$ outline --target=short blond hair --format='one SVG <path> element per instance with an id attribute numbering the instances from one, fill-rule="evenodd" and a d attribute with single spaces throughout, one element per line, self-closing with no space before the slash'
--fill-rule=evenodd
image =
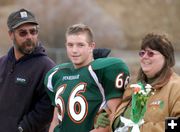
<path id="1" fill-rule="evenodd" d="M 88 42 L 94 42 L 93 32 L 91 28 L 88 26 L 84 24 L 80 23 L 79 24 L 75 24 L 68 27 L 66 33 L 66 37 L 69 35 L 77 34 L 82 33 L 86 33 L 87 34 Z"/>

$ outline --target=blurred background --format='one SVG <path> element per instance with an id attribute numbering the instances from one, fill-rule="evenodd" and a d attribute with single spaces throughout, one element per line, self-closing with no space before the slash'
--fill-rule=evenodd
<path id="1" fill-rule="evenodd" d="M 32 0 L 28 1 L 20 0 L 1 0 L 0 3 L 0 56 L 4 55 L 12 45 L 10 40 L 8 37 L 8 31 L 6 23 L 8 15 L 13 11 L 21 8 L 25 8 L 32 11 L 36 16 L 40 24 L 40 39 L 44 42 L 48 52 L 49 56 L 57 63 L 62 63 L 67 61 L 66 53 L 64 48 L 65 38 L 64 34 L 67 27 L 72 24 L 79 23 L 84 23 L 88 25 L 93 29 L 95 36 L 95 40 L 97 44 L 97 47 L 103 47 L 112 49 L 111 56 L 122 58 L 128 65 L 130 69 L 133 76 L 136 74 L 139 64 L 138 52 L 141 40 L 146 33 L 154 32 L 166 34 L 175 47 L 176 55 L 176 62 L 175 71 L 180 73 L 180 52 L 179 54 L 180 46 L 180 25 L 180 0 Z"/>

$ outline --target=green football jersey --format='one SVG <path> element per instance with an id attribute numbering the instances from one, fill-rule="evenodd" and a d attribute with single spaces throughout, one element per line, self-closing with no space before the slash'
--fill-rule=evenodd
<path id="1" fill-rule="evenodd" d="M 57 126 L 56 131 L 63 132 L 88 132 L 93 129 L 94 121 L 95 116 L 98 111 L 103 105 L 107 101 L 112 98 L 121 97 L 124 91 L 125 86 L 128 84 L 129 78 L 129 72 L 128 68 L 125 63 L 121 60 L 116 58 L 102 58 L 94 61 L 88 66 L 77 69 L 74 68 L 72 63 L 68 63 L 59 65 L 50 70 L 47 74 L 45 80 L 45 84 L 48 89 L 48 93 L 53 103 L 58 109 L 58 118 L 61 123 Z"/>

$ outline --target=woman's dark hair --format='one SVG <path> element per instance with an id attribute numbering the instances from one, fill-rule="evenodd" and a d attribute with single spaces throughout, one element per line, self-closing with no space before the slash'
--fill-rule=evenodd
<path id="1" fill-rule="evenodd" d="M 165 35 L 150 33 L 146 35 L 142 40 L 140 49 L 142 50 L 146 50 L 144 49 L 149 48 L 153 50 L 159 51 L 165 58 L 165 63 L 163 67 L 160 72 L 157 73 L 155 77 L 155 80 L 153 81 L 153 85 L 157 84 L 162 83 L 169 77 L 172 71 L 171 70 L 171 69 L 175 64 L 174 50 L 173 46 L 166 36 Z M 139 74 L 137 80 L 142 81 L 148 82 L 147 81 L 149 80 L 143 72 L 141 68 L 140 67 Z"/>
<path id="2" fill-rule="evenodd" d="M 174 50 L 174 49 L 171 43 L 165 35 L 161 35 L 152 33 L 147 34 L 142 40 L 141 47 L 141 49 L 145 50 L 146 47 L 147 49 L 147 47 L 152 49 L 153 50 L 159 51 L 165 58 L 169 66 L 172 67 L 175 65 Z"/>

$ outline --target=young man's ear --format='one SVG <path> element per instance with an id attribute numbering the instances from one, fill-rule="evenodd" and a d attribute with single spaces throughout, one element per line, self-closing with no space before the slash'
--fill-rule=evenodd
<path id="1" fill-rule="evenodd" d="M 95 47 L 95 42 L 91 42 L 91 46 L 93 50 Z"/>
<path id="2" fill-rule="evenodd" d="M 90 45 L 91 49 L 90 52 L 93 53 L 93 51 L 95 48 L 95 42 L 91 42 Z"/>

